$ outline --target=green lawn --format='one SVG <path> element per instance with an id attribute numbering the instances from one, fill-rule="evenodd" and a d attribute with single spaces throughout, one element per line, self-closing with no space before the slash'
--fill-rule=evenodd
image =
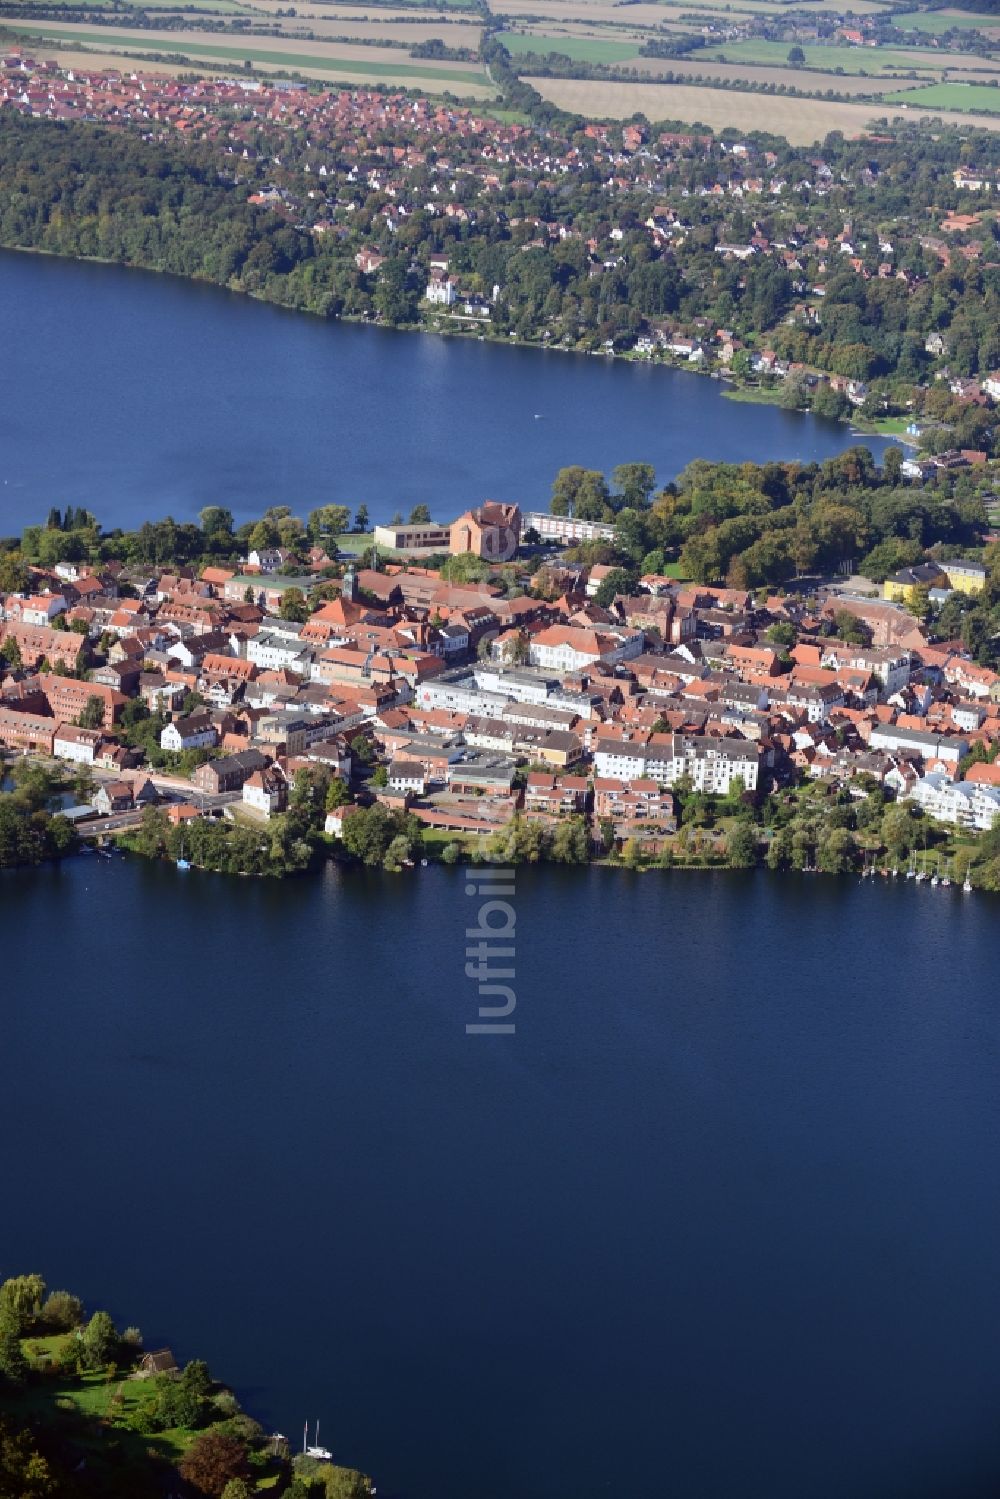
<path id="1" fill-rule="evenodd" d="M 551 52 L 559 53 L 575 61 L 598 63 L 616 63 L 636 58 L 640 53 L 640 42 L 619 42 L 610 40 L 538 34 L 534 35 L 514 32 L 500 32 L 498 38 L 512 55 L 531 53 L 543 56 Z"/>
<path id="2" fill-rule="evenodd" d="M 439 859 L 445 847 L 451 844 L 457 844 L 470 854 L 477 846 L 482 847 L 490 836 L 429 827 L 423 827 L 423 855 L 429 859 Z"/>
<path id="3" fill-rule="evenodd" d="M 911 91 L 906 91 L 883 95 L 886 103 L 904 102 L 915 107 L 975 111 L 985 113 L 1000 113 L 1000 87 L 974 84 L 941 83 Z"/>
<path id="4" fill-rule="evenodd" d="M 104 48 L 125 48 L 135 52 L 196 58 L 247 60 L 276 67 L 289 72 L 308 68 L 327 72 L 337 77 L 368 77 L 436 79 L 451 85 L 462 83 L 482 85 L 488 82 L 483 72 L 437 69 L 431 62 L 426 65 L 370 62 L 355 60 L 338 60 L 333 52 L 321 55 L 294 53 L 259 48 L 248 39 L 247 45 L 238 47 L 179 40 L 175 34 L 163 31 L 120 32 L 107 27 L 92 31 L 65 32 L 56 27 L 34 30 L 23 28 L 10 28 L 15 34 L 60 45 L 87 44 Z"/>
<path id="5" fill-rule="evenodd" d="M 133 1432 L 118 1424 L 118 1419 L 134 1409 L 146 1391 L 145 1381 L 131 1381 L 121 1374 L 109 1382 L 103 1372 L 84 1374 L 75 1379 L 59 1375 L 39 1383 L 29 1382 L 23 1389 L 7 1395 L 7 1401 L 14 1412 L 46 1418 L 54 1407 L 77 1412 L 88 1419 L 104 1421 L 110 1412 L 126 1453 L 138 1461 L 148 1448 L 153 1447 L 168 1461 L 175 1462 L 183 1455 L 196 1433 L 182 1428 L 151 1434 Z M 59 1345 L 65 1341 L 65 1335 L 56 1338 L 24 1340 L 26 1349 L 37 1348 L 42 1344 Z M 99 1453 L 105 1444 L 96 1436 L 92 1446 Z"/>
<path id="6" fill-rule="evenodd" d="M 728 387 L 724 392 L 725 399 L 743 403 L 780 405 L 782 392 L 781 388 L 777 386 L 769 388 L 757 386 Z"/>
<path id="7" fill-rule="evenodd" d="M 804 45 L 805 66 L 831 73 L 839 68 L 843 74 L 857 74 L 879 75 L 887 66 L 902 71 L 941 68 L 954 60 L 953 55 L 945 53 L 938 59 L 926 59 L 902 50 L 873 49 L 850 47 L 816 45 Z M 695 60 L 700 58 L 791 67 L 800 66 L 787 63 L 789 44 L 783 42 L 751 41 L 726 43 L 702 49 L 690 56 Z"/>

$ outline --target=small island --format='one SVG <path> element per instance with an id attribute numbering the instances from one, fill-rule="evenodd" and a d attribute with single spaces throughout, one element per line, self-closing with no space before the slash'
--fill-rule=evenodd
<path id="1" fill-rule="evenodd" d="M 257 1421 L 243 1411 L 234 1393 L 212 1377 L 205 1362 L 195 1359 L 181 1367 L 168 1347 L 146 1351 L 137 1327 L 118 1328 L 104 1309 L 86 1313 L 81 1299 L 65 1290 L 48 1290 L 40 1274 L 14 1275 L 0 1283 L 0 1493 L 15 1499 L 156 1499 L 180 1492 L 194 1499 L 248 1499 L 259 1493 L 287 1499 L 368 1499 L 375 1491 L 370 1479 L 313 1451 L 293 1455 L 283 1435 L 268 1435 Z"/>

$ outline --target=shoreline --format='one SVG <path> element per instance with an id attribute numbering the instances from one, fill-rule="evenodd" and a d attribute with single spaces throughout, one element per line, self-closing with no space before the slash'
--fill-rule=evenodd
<path id="1" fill-rule="evenodd" d="M 322 323 L 333 324 L 342 323 L 391 333 L 432 335 L 455 341 L 492 343 L 497 346 L 605 360 L 707 378 L 730 387 L 722 392 L 723 398 L 748 403 L 781 406 L 780 399 L 771 399 L 756 386 L 719 369 L 696 368 L 687 363 L 636 355 L 633 351 L 571 348 L 561 344 L 501 335 L 488 324 L 475 324 L 466 329 L 430 326 L 422 321 L 412 324 L 392 324 L 362 315 L 348 314 L 325 315 L 297 305 L 193 274 L 189 275 L 105 257 L 63 254 L 40 247 L 0 243 L 0 251 L 74 264 L 107 266 L 169 279 L 180 283 L 208 288 L 295 315 L 301 315 Z M 804 407 L 787 408 L 789 414 L 851 427 L 864 445 L 865 437 L 914 446 L 913 439 L 879 432 L 874 426 L 869 432 L 860 431 L 855 413 L 836 418 L 825 417 Z"/>
<path id="2" fill-rule="evenodd" d="M 583 861 L 568 863 L 547 859 L 540 860 L 532 867 L 549 866 L 554 868 L 579 870 L 594 868 L 639 875 L 654 874 L 721 873 L 735 875 L 762 874 L 780 877 L 791 875 L 816 876 L 840 880 L 877 881 L 929 884 L 933 873 L 939 868 L 941 854 L 935 858 L 925 856 L 915 859 L 915 878 L 899 862 L 845 870 L 827 870 L 815 866 L 771 869 L 765 857 L 749 865 L 730 865 L 723 859 L 662 862 L 657 858 L 631 863 L 624 858 L 601 855 Z M 423 850 L 418 858 L 397 869 L 389 869 L 382 865 L 370 866 L 341 857 L 327 846 L 325 855 L 303 870 L 237 871 L 216 870 L 192 863 L 184 870 L 176 869 L 177 874 L 193 872 L 227 878 L 263 880 L 298 880 L 321 874 L 328 863 L 351 873 L 368 872 L 401 875 L 409 869 L 442 867 L 464 872 L 502 867 L 499 861 L 471 856 L 479 849 L 463 848 L 464 857 L 450 861 L 443 858 L 441 850 Z M 168 855 L 147 855 L 116 839 L 112 846 L 119 857 L 130 856 L 153 864 L 176 865 L 176 861 Z M 959 893 L 991 894 L 988 890 L 973 884 L 972 892 L 963 892 L 961 881 L 952 878 L 949 888 Z M 82 857 L 82 849 L 78 848 L 71 857 Z M 527 867 L 522 863 L 512 867 Z"/>

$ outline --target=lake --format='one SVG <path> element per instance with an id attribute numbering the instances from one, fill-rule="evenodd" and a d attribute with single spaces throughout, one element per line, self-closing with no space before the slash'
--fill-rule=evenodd
<path id="1" fill-rule="evenodd" d="M 3 1024 L 0 1052 L 0 1136 L 5 1146 L 0 1263 L 7 1274 L 37 1269 L 187 1357 L 203 1355 L 261 1419 L 298 1440 L 307 1417 L 339 1458 L 372 1471 L 384 1497 L 431 1499 L 986 1499 L 1000 1484 L 1000 1190 L 1000 1008 L 996 999 L 996 903 L 926 886 L 757 874 L 538 869 L 517 872 L 516 1035 L 467 1037 L 478 1004 L 463 953 L 478 908 L 461 871 L 434 867 L 401 877 L 336 871 L 283 883 L 180 874 L 167 865 L 83 859 L 0 876 Z"/>
<path id="2" fill-rule="evenodd" d="M 265 305 L 218 288 L 121 268 L 0 251 L 0 318 L 5 356 L 0 363 L 0 535 L 44 519 L 51 505 L 84 504 L 107 526 L 135 527 L 152 518 L 192 519 L 206 503 L 228 505 L 242 521 L 280 503 L 300 513 L 322 503 L 367 504 L 373 521 L 424 502 L 441 521 L 488 497 L 547 509 L 552 480 L 560 466 L 576 463 L 608 472 L 617 462 L 651 461 L 664 483 L 696 456 L 721 460 L 827 459 L 857 441 L 844 424 L 725 399 L 721 383 L 663 367 L 323 321 Z"/>

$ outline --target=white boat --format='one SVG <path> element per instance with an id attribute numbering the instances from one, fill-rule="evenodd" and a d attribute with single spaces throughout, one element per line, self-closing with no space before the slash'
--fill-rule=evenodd
<path id="1" fill-rule="evenodd" d="M 181 871 L 185 871 L 190 870 L 191 866 L 189 861 L 184 858 L 178 858 L 176 861 L 176 868 Z"/>
<path id="2" fill-rule="evenodd" d="M 964 893 L 971 893 L 973 888 L 968 877 L 964 880 L 962 887 Z"/>
<path id="3" fill-rule="evenodd" d="M 307 1445 L 308 1439 L 308 1422 L 304 1425 L 303 1452 L 306 1456 L 322 1461 L 333 1461 L 333 1452 L 318 1444 L 319 1422 L 318 1418 L 315 1424 L 314 1441 L 312 1445 Z"/>

